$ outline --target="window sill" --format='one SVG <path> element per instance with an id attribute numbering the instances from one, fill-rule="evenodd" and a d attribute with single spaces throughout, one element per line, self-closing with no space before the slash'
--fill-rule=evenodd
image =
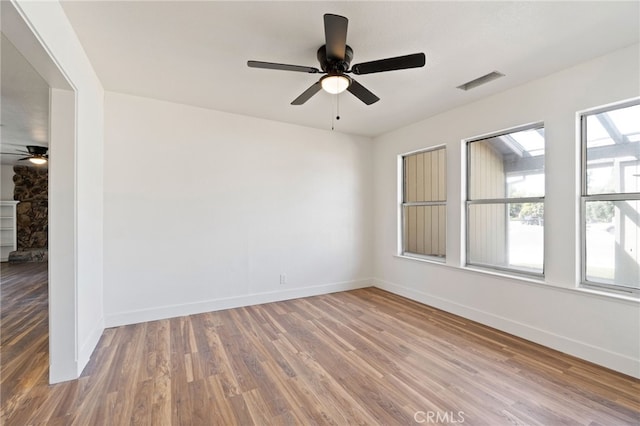
<path id="1" fill-rule="evenodd" d="M 635 296 L 630 294 L 626 294 L 618 293 L 611 291 L 611 292 L 583 286 L 578 286 L 575 290 L 583 293 L 605 297 L 612 298 L 620 300 L 633 302 L 640 303 L 640 296 Z"/>
<path id="2" fill-rule="evenodd" d="M 548 283 L 545 279 L 544 275 L 540 274 L 532 275 L 528 275 L 525 273 L 520 273 L 516 272 L 510 273 L 506 271 L 498 270 L 493 270 L 473 265 L 469 265 L 463 266 L 457 268 L 463 270 L 470 271 L 482 274 L 494 276 L 502 278 L 506 278 L 536 284 L 555 287 L 559 287 Z"/>
<path id="3" fill-rule="evenodd" d="M 447 264 L 443 261 L 419 258 L 396 254 L 394 257 L 411 261 L 415 261 L 479 274 L 493 276 L 497 278 L 507 279 L 517 281 L 526 284 L 551 288 L 557 290 L 582 294 L 580 295 L 590 296 L 625 302 L 630 302 L 634 304 L 640 304 L 640 298 L 628 295 L 614 293 L 582 287 L 568 287 L 558 284 L 551 283 L 542 278 L 541 279 L 514 274 L 503 273 L 498 271 L 492 271 L 480 268 L 465 266 L 459 266 Z"/>
<path id="4" fill-rule="evenodd" d="M 435 257 L 431 258 L 425 257 L 410 256 L 401 254 L 397 254 L 393 256 L 395 257 L 405 259 L 432 264 L 441 265 L 445 265 L 446 267 L 446 258 L 444 258 L 440 259 Z"/>

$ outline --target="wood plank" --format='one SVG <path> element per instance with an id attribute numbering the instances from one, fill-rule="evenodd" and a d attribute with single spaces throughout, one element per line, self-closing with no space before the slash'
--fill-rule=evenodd
<path id="1" fill-rule="evenodd" d="M 2 265 L 0 279 L 2 345 L 0 351 L 1 421 L 3 425 L 127 425 L 270 424 L 414 424 L 416 412 L 464 413 L 465 424 L 513 425 L 522 424 L 638 425 L 640 421 L 640 381 L 465 319 L 374 288 L 356 290 L 114 328 L 106 330 L 80 380 L 49 386 L 47 382 L 47 354 L 46 265 Z"/>

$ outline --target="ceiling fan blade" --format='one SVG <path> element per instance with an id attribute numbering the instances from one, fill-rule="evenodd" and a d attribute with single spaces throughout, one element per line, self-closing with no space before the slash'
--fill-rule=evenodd
<path id="1" fill-rule="evenodd" d="M 357 75 L 383 72 L 406 69 L 422 67 L 426 64 L 426 58 L 424 53 L 417 53 L 409 55 L 367 62 L 354 65 L 350 71 Z"/>
<path id="2" fill-rule="evenodd" d="M 367 105 L 370 105 L 378 101 L 380 99 L 378 97 L 356 81 L 351 78 L 351 83 L 347 90 Z"/>
<path id="3" fill-rule="evenodd" d="M 23 149 L 14 149 L 15 153 L 5 153 L 3 154 L 21 155 L 29 154 L 31 153 Z M 24 148 L 24 146 L 21 147 Z"/>
<path id="4" fill-rule="evenodd" d="M 293 71 L 297 72 L 314 73 L 318 73 L 321 71 L 319 69 L 312 67 L 276 63 L 257 61 L 250 60 L 247 63 L 248 66 L 252 68 L 256 68 L 278 70 Z"/>
<path id="5" fill-rule="evenodd" d="M 0 153 L 0 155 L 24 155 L 29 153 L 25 153 L 19 152 L 21 153 Z"/>
<path id="6" fill-rule="evenodd" d="M 347 17 L 331 14 L 324 14 L 324 21 L 326 45 L 326 53 L 328 58 L 335 59 L 344 60 L 345 56 L 348 21 Z"/>
<path id="7" fill-rule="evenodd" d="M 293 101 L 292 100 L 291 105 L 301 105 L 303 104 L 319 91 L 321 90 L 321 85 L 320 81 L 318 81 L 311 86 Z"/>
<path id="8" fill-rule="evenodd" d="M 25 146 L 24 144 L 10 143 L 6 142 L 2 142 L 3 147 L 5 145 L 14 146 L 20 148 L 25 148 Z"/>
<path id="9" fill-rule="evenodd" d="M 34 157 L 28 156 L 30 157 L 26 157 L 18 159 L 17 161 L 29 160 L 30 159 Z"/>

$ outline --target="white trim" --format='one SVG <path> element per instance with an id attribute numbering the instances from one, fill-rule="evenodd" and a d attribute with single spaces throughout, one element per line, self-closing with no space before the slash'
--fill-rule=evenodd
<path id="1" fill-rule="evenodd" d="M 393 257 L 415 260 L 427 263 L 445 265 L 446 263 L 446 257 L 439 258 L 435 256 L 424 256 L 418 255 L 402 254 L 398 254 Z"/>
<path id="2" fill-rule="evenodd" d="M 47 83 L 52 88 L 67 90 L 77 90 L 68 75 L 50 49 L 48 45 L 32 23 L 28 18 L 19 0 L 11 0 L 5 3 L 12 6 L 3 8 L 2 27 L 2 31 L 16 48 L 20 52 Z M 45 53 L 44 57 L 41 52 Z"/>
<path id="3" fill-rule="evenodd" d="M 621 291 L 616 292 L 615 290 L 603 288 L 599 289 L 596 285 L 592 285 L 588 287 L 584 286 L 584 284 L 582 284 L 575 289 L 576 291 L 599 296 L 603 296 L 609 298 L 626 301 L 630 301 L 640 303 L 640 297 L 632 295 L 636 293 Z"/>
<path id="4" fill-rule="evenodd" d="M 403 238 L 404 234 L 403 225 L 403 205 L 404 191 L 404 156 L 401 154 L 396 156 L 396 235 L 396 254 L 399 255 L 403 252 Z"/>
<path id="5" fill-rule="evenodd" d="M 512 126 L 504 129 L 462 139 L 463 143 L 466 144 L 475 142 L 490 138 L 497 137 L 526 130 L 530 130 L 540 128 L 544 128 L 545 124 L 543 120 L 535 121 L 521 125 Z M 546 145 L 545 148 L 546 151 Z"/>
<path id="6" fill-rule="evenodd" d="M 446 214 L 449 208 L 447 199 L 448 193 L 448 162 L 447 143 L 430 146 L 402 154 L 397 154 L 397 229 L 397 249 L 396 256 L 409 257 L 416 256 L 416 258 L 424 257 L 438 261 L 439 256 L 431 255 L 421 255 L 417 253 L 413 253 L 405 250 L 405 215 L 404 207 L 415 206 L 444 206 Z M 445 185 L 445 200 L 418 202 L 404 202 L 405 188 L 405 165 L 404 158 L 423 153 L 439 151 L 443 149 L 445 157 L 445 171 L 444 175 Z M 442 258 L 442 262 L 446 261 L 448 243 L 447 222 L 445 224 L 445 254 Z"/>
<path id="7" fill-rule="evenodd" d="M 78 352 L 78 359 L 76 368 L 77 370 L 77 377 L 79 377 L 89 361 L 93 352 L 97 345 L 103 333 L 104 329 L 104 318 L 101 318 L 94 326 L 91 332 L 82 344 Z"/>
<path id="8" fill-rule="evenodd" d="M 378 279 L 373 279 L 374 286 L 393 293 L 463 317 L 531 341 L 620 372 L 640 379 L 640 360 L 636 359 L 598 347 L 564 336 L 544 330 L 507 318 L 483 311 L 423 292 L 405 287 L 398 284 Z"/>
<path id="9" fill-rule="evenodd" d="M 545 124 L 543 120 L 531 123 L 517 126 L 497 132 L 487 134 L 481 137 L 476 137 L 463 139 L 464 162 L 465 186 L 462 188 L 464 196 L 463 202 L 464 216 L 463 214 L 464 222 L 462 230 L 464 238 L 464 266 L 474 268 L 481 268 L 492 269 L 500 272 L 529 275 L 533 277 L 540 277 L 544 278 L 545 274 L 546 250 L 548 244 L 543 228 L 543 254 L 541 272 L 530 272 L 516 268 L 511 265 L 503 266 L 488 264 L 483 264 L 471 262 L 471 252 L 469 248 L 470 230 L 470 226 L 468 214 L 470 206 L 480 204 L 503 204 L 507 207 L 509 203 L 541 203 L 543 206 L 543 222 L 545 217 L 544 213 L 546 192 L 548 181 L 546 178 L 546 171 L 544 168 L 546 164 L 546 136 L 543 135 L 544 148 L 543 157 L 543 174 L 545 177 L 545 184 L 543 196 L 529 197 L 509 198 L 505 193 L 505 198 L 481 198 L 471 199 L 471 168 L 470 163 L 471 152 L 470 148 L 471 144 L 485 140 L 509 135 L 515 133 L 532 130 L 545 130 Z M 508 252 L 508 243 L 506 248 Z M 508 239 L 508 232 L 506 236 Z"/>
<path id="10" fill-rule="evenodd" d="M 416 261 L 444 267 L 462 271 L 491 276 L 512 281 L 516 281 L 521 284 L 526 284 L 544 287 L 566 292 L 570 292 L 602 298 L 609 299 L 615 299 L 616 301 L 627 302 L 636 305 L 640 304 L 640 298 L 624 294 L 600 291 L 594 289 L 574 286 L 569 287 L 558 283 L 551 282 L 545 277 L 537 277 L 532 275 L 520 274 L 509 272 L 470 266 L 461 266 L 450 263 L 436 261 L 401 255 L 393 255 L 393 257 L 410 261 Z"/>
<path id="11" fill-rule="evenodd" d="M 332 293 L 368 287 L 372 286 L 372 278 L 319 285 L 301 288 L 259 293 L 242 296 L 229 297 L 198 302 L 175 305 L 167 305 L 161 307 L 113 313 L 107 314 L 105 318 L 105 328 L 113 327 L 195 314 L 255 305 Z"/>
<path id="12" fill-rule="evenodd" d="M 640 102 L 640 97 L 635 96 L 630 98 L 593 107 L 582 110 L 577 112 L 576 115 L 579 117 L 589 115 L 593 115 L 617 109 L 638 105 Z"/>
<path id="13" fill-rule="evenodd" d="M 73 171 L 74 179 L 73 188 L 65 188 L 66 192 L 72 190 L 74 199 L 73 213 L 74 235 L 60 235 L 64 238 L 55 238 L 51 233 L 57 226 L 53 217 L 56 213 L 56 197 L 50 193 L 58 187 L 49 176 L 49 220 L 50 228 L 48 281 L 49 319 L 48 325 L 49 331 L 49 382 L 54 383 L 78 378 L 78 359 L 77 274 L 76 225 L 77 208 L 76 183 L 77 166 L 74 159 Z M 11 0 L 4 3 L 2 20 L 3 32 L 19 51 L 24 56 L 49 85 L 49 112 L 51 116 L 51 106 L 52 90 L 70 91 L 74 93 L 73 154 L 75 157 L 77 138 L 77 97 L 78 89 L 40 31 L 38 23 L 33 21 L 34 14 L 30 7 L 25 8 L 28 2 L 17 0 Z M 62 279 L 59 269 L 52 269 L 52 264 L 55 260 L 58 246 L 69 242 L 73 240 L 74 248 L 72 264 L 69 270 L 73 269 L 73 278 L 70 283 L 66 278 Z M 54 156 L 58 148 L 50 143 L 50 156 Z M 64 336 L 73 335 L 73 348 L 71 344 Z M 73 313 L 73 324 L 66 320 L 70 313 Z M 51 143 L 51 117 L 49 117 L 49 138 Z M 67 289 L 73 288 L 73 296 Z M 60 252 L 61 256 L 69 255 Z"/>
<path id="14" fill-rule="evenodd" d="M 74 126 L 73 149 L 73 217 L 73 260 L 74 258 L 73 270 L 75 281 L 74 290 L 75 310 L 74 308 L 75 358 L 77 365 L 78 377 L 86 364 L 81 362 L 79 338 L 79 284 L 78 280 L 79 274 L 78 265 L 79 261 L 78 250 L 78 242 L 79 238 L 78 231 L 78 214 L 79 216 L 78 201 L 79 196 L 78 185 L 78 135 L 79 97 L 78 90 L 74 89 L 73 93 L 74 97 Z"/>
<path id="15" fill-rule="evenodd" d="M 399 154 L 399 157 L 403 158 L 404 157 L 416 154 L 422 153 L 429 152 L 441 149 L 445 149 L 446 150 L 447 145 L 448 144 L 445 143 L 441 144 L 435 145 L 415 150 L 401 154 Z"/>
<path id="16" fill-rule="evenodd" d="M 587 118 L 608 112 L 639 106 L 640 102 L 640 97 L 633 98 L 596 107 L 576 113 L 576 139 L 578 146 L 578 173 L 577 222 L 578 230 L 577 234 L 578 258 L 578 287 L 584 290 L 592 290 L 598 292 L 609 292 L 614 295 L 628 293 L 630 297 L 640 298 L 640 290 L 627 284 L 623 284 L 614 282 L 608 283 L 601 281 L 591 281 L 587 279 L 587 229 L 586 206 L 588 202 L 599 201 L 606 201 L 615 202 L 636 200 L 640 199 L 636 192 L 609 193 L 603 194 L 589 194 L 587 185 L 588 163 Z"/>

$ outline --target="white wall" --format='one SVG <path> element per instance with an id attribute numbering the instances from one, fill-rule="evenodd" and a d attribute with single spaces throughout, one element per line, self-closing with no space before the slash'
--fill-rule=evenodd
<path id="1" fill-rule="evenodd" d="M 76 378 L 81 373 L 101 335 L 104 327 L 103 310 L 103 164 L 102 160 L 103 128 L 103 89 L 72 27 L 58 2 L 37 2 L 13 0 L 11 4 L 16 8 L 3 8 L 3 34 L 18 28 L 14 24 L 27 28 L 27 33 L 10 39 L 13 43 L 53 88 L 68 89 L 68 84 L 73 88 L 75 111 L 59 111 L 65 123 L 73 122 L 75 127 L 54 129 L 56 123 L 52 121 L 50 148 L 50 230 L 52 234 L 49 252 L 50 265 L 49 280 L 50 314 L 50 381 L 55 382 Z M 58 105 L 69 109 L 68 94 L 60 93 Z M 70 212 L 72 216 L 71 233 L 55 233 L 55 229 L 68 229 Z M 70 142 L 56 143 L 55 134 L 72 138 Z M 5 22 L 5 16 L 17 13 L 18 17 L 11 22 Z M 47 53 L 41 54 L 27 51 L 36 47 Z M 58 268 L 50 268 L 54 264 L 67 266 Z M 37 41 L 30 44 L 31 37 Z"/>
<path id="2" fill-rule="evenodd" d="M 450 111 L 376 138 L 374 152 L 374 226 L 375 232 L 374 274 L 380 287 L 569 353 L 640 378 L 640 306 L 637 302 L 613 298 L 575 289 L 578 279 L 578 243 L 577 239 L 578 173 L 576 130 L 576 112 L 640 95 L 639 46 L 636 45 L 471 104 Z M 462 139 L 538 121 L 544 121 L 546 135 L 545 280 L 541 284 L 461 269 L 463 247 L 462 216 L 463 198 Z M 397 257 L 397 155 L 441 143 L 447 143 L 448 180 L 447 265 L 438 265 Z"/>
<path id="3" fill-rule="evenodd" d="M 8 165 L 2 164 L 0 167 L 0 200 L 13 200 L 14 188 L 13 175 L 14 177 L 13 165 Z"/>
<path id="4" fill-rule="evenodd" d="M 371 155 L 371 140 L 124 95 L 108 93 L 103 111 L 103 89 L 58 3 L 15 1 L 19 11 L 76 91 L 75 145 L 59 154 L 72 170 L 74 186 L 51 188 L 71 192 L 66 202 L 73 202 L 74 230 L 70 253 L 50 253 L 73 258 L 65 277 L 76 277 L 72 287 L 51 275 L 51 297 L 74 297 L 63 316 L 52 307 L 52 382 L 76 377 L 85 365 L 103 329 L 103 306 L 109 326 L 368 285 L 374 275 L 376 285 L 639 377 L 640 317 L 637 303 L 574 290 L 577 276 L 575 111 L 638 95 L 638 45 L 377 138 Z M 545 121 L 547 138 L 546 281 L 539 284 L 459 269 L 461 246 L 461 139 L 533 121 Z M 397 154 L 445 142 L 448 146 L 448 257 L 446 267 L 393 257 L 396 251 Z M 72 333 L 74 360 L 55 358 L 56 333 Z M 280 285 L 279 273 L 287 273 L 288 283 Z M 58 149 L 52 138 L 52 163 Z M 103 136 L 106 140 L 103 174 Z"/>
<path id="5" fill-rule="evenodd" d="M 328 292 L 370 285 L 371 269 L 371 139 L 351 136 L 143 98 L 107 92 L 105 106 L 105 309 L 108 326 Z M 287 284 L 280 284 L 280 273 L 287 275 Z"/>

